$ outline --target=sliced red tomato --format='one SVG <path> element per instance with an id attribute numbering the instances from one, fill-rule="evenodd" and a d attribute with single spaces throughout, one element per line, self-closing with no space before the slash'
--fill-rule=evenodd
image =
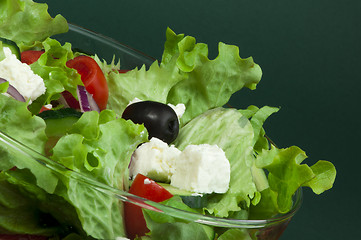
<path id="1" fill-rule="evenodd" d="M 142 197 L 155 202 L 161 202 L 166 200 L 174 196 L 164 188 L 158 184 L 154 181 L 141 174 L 137 174 L 130 188 L 129 192 L 137 196 Z M 128 237 L 132 240 L 137 236 L 144 236 L 149 230 L 146 225 L 146 223 L 143 215 L 142 208 L 131 203 L 126 202 L 124 206 L 125 225 Z"/>
<path id="2" fill-rule="evenodd" d="M 40 113 L 44 111 L 48 111 L 52 109 L 50 108 L 45 107 L 47 106 L 42 106 L 42 107 L 39 112 Z M 0 240 L 1 240 L 1 239 L 0 238 Z"/>
<path id="3" fill-rule="evenodd" d="M 18 234 L 13 235 L 9 234 L 0 234 L 0 240 L 46 240 L 49 238 L 45 236 L 30 235 Z"/>
<path id="4" fill-rule="evenodd" d="M 67 67 L 71 68 L 76 69 L 79 74 L 81 75 L 81 79 L 87 91 L 92 95 L 100 110 L 104 110 L 107 104 L 109 95 L 107 82 L 103 73 L 101 69 L 94 59 L 88 56 L 79 56 L 70 60 L 66 63 Z"/>
<path id="5" fill-rule="evenodd" d="M 25 63 L 29 65 L 37 61 L 44 52 L 45 51 L 28 50 L 27 51 L 23 51 L 21 54 L 21 62 Z"/>

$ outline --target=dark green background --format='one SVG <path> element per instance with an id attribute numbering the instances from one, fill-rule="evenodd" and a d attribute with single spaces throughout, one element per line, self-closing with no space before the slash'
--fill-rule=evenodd
<path id="1" fill-rule="evenodd" d="M 360 99 L 361 7 L 361 0 L 231 0 L 227 1 L 215 0 L 202 1 L 192 0 L 175 1 L 157 0 L 109 0 L 103 1 L 75 0 L 49 1 L 38 2 L 47 2 L 52 16 L 60 13 L 71 22 L 111 37 L 119 41 L 160 59 L 165 38 L 165 31 L 168 26 L 176 32 L 194 36 L 200 42 L 209 43 L 210 58 L 217 56 L 217 45 L 219 41 L 239 46 L 241 57 L 253 56 L 255 61 L 263 68 L 263 78 L 256 91 L 242 91 L 232 99 L 232 104 L 242 108 L 252 104 L 259 106 L 268 105 L 281 107 L 281 111 L 269 119 L 266 125 L 267 134 L 281 147 L 296 145 L 305 150 L 309 157 L 307 162 L 311 164 L 320 159 L 325 159 L 334 163 L 339 172 L 333 189 L 316 197 L 310 190 L 305 189 L 303 206 L 291 223 L 281 239 L 305 239 L 310 240 L 329 239 L 358 239 L 361 224 L 360 211 L 360 142 Z"/>

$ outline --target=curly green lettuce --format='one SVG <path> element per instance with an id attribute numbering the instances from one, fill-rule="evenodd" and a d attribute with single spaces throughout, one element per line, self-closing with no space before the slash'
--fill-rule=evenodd
<path id="1" fill-rule="evenodd" d="M 244 59 L 240 58 L 238 47 L 221 43 L 219 43 L 219 56 L 212 60 L 207 57 L 208 53 L 208 48 L 206 44 L 202 43 L 196 43 L 195 38 L 181 34 L 177 35 L 172 30 L 168 28 L 166 32 L 167 39 L 165 43 L 165 47 L 161 63 L 155 62 L 147 70 L 145 66 L 139 69 L 135 69 L 126 73 L 121 74 L 114 72 L 110 72 L 106 75 L 110 89 L 108 107 L 121 114 L 125 108 L 134 98 L 138 98 L 142 100 L 151 100 L 166 103 L 170 103 L 175 105 L 181 103 L 185 104 L 186 110 L 181 120 L 181 125 L 183 125 L 204 112 L 210 109 L 222 106 L 228 102 L 232 94 L 238 91 L 244 87 L 255 89 L 257 84 L 261 79 L 262 73 L 261 68 L 255 63 L 251 57 Z"/>
<path id="2" fill-rule="evenodd" d="M 47 4 L 37 3 L 30 0 L 4 0 L 0 2 L 0 37 L 9 39 L 17 43 L 20 48 L 36 45 L 37 42 L 42 42 L 47 38 L 54 35 L 66 32 L 68 31 L 68 24 L 64 16 L 58 15 L 53 18 L 49 15 Z"/>

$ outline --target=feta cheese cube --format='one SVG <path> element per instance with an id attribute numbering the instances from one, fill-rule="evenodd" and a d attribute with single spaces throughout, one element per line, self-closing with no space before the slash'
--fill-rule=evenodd
<path id="1" fill-rule="evenodd" d="M 16 55 L 12 54 L 11 50 L 6 47 L 2 49 L 4 50 L 5 58 L 0 63 L 0 76 L 8 81 L 13 87 L 17 89 L 20 94 L 26 99 L 24 100 L 30 100 L 30 103 L 36 99 L 40 96 L 45 93 L 46 88 L 43 79 L 39 76 L 35 74 L 27 64 L 23 63 L 17 59 Z"/>
<path id="2" fill-rule="evenodd" d="M 168 144 L 157 138 L 152 137 L 149 142 L 143 144 L 134 152 L 129 169 L 130 177 L 134 178 L 138 173 L 140 173 L 156 181 L 169 182 L 170 178 L 174 171 L 174 163 L 176 158 L 180 155 L 181 151 L 176 148 L 172 145 L 168 147 Z"/>
<path id="3" fill-rule="evenodd" d="M 178 120 L 180 120 L 184 113 L 186 109 L 185 105 L 181 103 L 181 104 L 174 105 L 172 104 L 168 104 L 168 106 L 172 107 L 172 108 L 175 112 L 178 118 Z"/>
<path id="4" fill-rule="evenodd" d="M 203 144 L 199 145 L 190 145 L 185 148 L 175 162 L 175 171 L 171 178 L 171 185 L 175 187 L 189 191 L 201 193 L 224 193 L 229 189 L 230 175 L 230 164 L 223 150 L 216 145 Z"/>

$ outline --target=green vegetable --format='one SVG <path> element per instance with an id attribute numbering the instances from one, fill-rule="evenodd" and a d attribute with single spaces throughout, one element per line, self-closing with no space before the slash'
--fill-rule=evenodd
<path id="1" fill-rule="evenodd" d="M 0 37 L 0 41 L 2 44 L 2 48 L 6 47 L 10 49 L 12 53 L 12 54 L 16 55 L 17 59 L 21 60 L 19 59 L 21 59 L 20 52 L 20 50 L 16 43 L 10 40 L 3 38 Z"/>
<path id="2" fill-rule="evenodd" d="M 62 109 L 43 111 L 43 112 L 38 114 L 38 116 L 45 120 L 52 120 L 68 118 L 72 118 L 79 119 L 82 115 L 83 113 L 71 108 L 60 108 Z"/>
<path id="3" fill-rule="evenodd" d="M 205 208 L 208 203 L 208 194 L 199 194 L 185 190 L 177 188 L 167 183 L 165 183 L 157 182 L 157 183 L 168 191 L 173 195 L 175 195 L 180 196 L 183 202 L 188 206 L 192 208 L 199 209 Z"/>
<path id="4" fill-rule="evenodd" d="M 46 126 L 44 122 L 40 117 L 34 116 L 27 110 L 27 103 L 18 101 L 12 98 L 10 98 L 0 93 L 0 129 L 5 133 L 35 150 L 44 155 L 44 150 L 47 139 L 45 132 L 45 128 Z M 45 190 L 49 192 L 53 192 L 57 184 L 57 180 L 50 172 L 43 169 L 39 164 L 25 161 L 13 152 L 9 152 L 7 148 L 1 147 L 0 162 L 0 170 L 7 170 L 15 166 L 20 169 L 26 168 L 30 170 L 33 174 L 38 175 L 37 184 Z"/>
<path id="5" fill-rule="evenodd" d="M 186 240 L 190 239 L 197 240 L 214 240 L 214 229 L 211 227 L 202 224 L 184 221 L 161 213 L 144 209 L 143 211 L 144 215 L 147 225 L 150 230 L 152 240 Z M 167 206 L 175 207 L 175 208 L 187 211 L 196 213 L 196 211 L 184 204 L 179 196 L 175 196 L 163 202 Z"/>
<path id="6" fill-rule="evenodd" d="M 179 196 L 181 197 L 183 202 L 188 206 L 194 209 L 201 209 L 207 206 L 208 202 L 208 196 L 206 195 L 188 195 L 186 196 Z"/>
<path id="7" fill-rule="evenodd" d="M 138 145 L 146 141 L 148 137 L 144 126 L 134 124 L 130 121 L 125 121 L 124 119 L 116 118 L 115 112 L 108 110 L 104 110 L 100 114 L 94 111 L 84 113 L 80 119 L 73 126 L 69 133 L 60 139 L 53 150 L 53 159 L 67 167 L 73 169 L 101 182 L 119 189 L 123 189 L 128 186 L 128 177 L 129 179 L 128 167 L 130 160 L 132 154 Z M 124 236 L 123 220 L 122 211 L 123 205 L 116 198 L 99 192 L 73 179 L 62 177 L 61 180 L 63 184 L 59 186 L 57 194 L 65 198 L 76 210 L 84 230 L 92 237 L 102 239 L 113 239 L 117 236 Z"/>
<path id="8" fill-rule="evenodd" d="M 46 151 L 48 154 L 58 141 L 60 137 L 64 136 L 72 127 L 75 122 L 77 122 L 82 115 L 82 113 L 74 109 L 70 108 L 61 108 L 63 109 L 45 111 L 37 115 L 45 120 L 46 126 L 45 130 L 48 140 L 46 146 Z"/>
<path id="9" fill-rule="evenodd" d="M 0 2 L 0 37 L 2 37 L 16 42 L 22 51 L 43 41 L 47 38 L 56 34 L 63 33 L 68 31 L 68 24 L 64 17 L 58 15 L 54 18 L 51 17 L 47 11 L 48 7 L 46 4 L 35 3 L 31 0 L 4 0 Z"/>
<path id="10" fill-rule="evenodd" d="M 219 240 L 252 240 L 252 239 L 246 229 L 229 229 L 218 238 L 216 239 Z"/>
<path id="11" fill-rule="evenodd" d="M 263 151 L 257 156 L 256 163 L 256 167 L 267 169 L 269 173 L 268 177 L 270 188 L 277 196 L 276 201 L 279 212 L 284 213 L 290 210 L 292 206 L 292 196 L 299 187 L 306 186 L 311 187 L 315 193 L 319 194 L 331 188 L 336 176 L 336 171 L 334 166 L 330 162 L 322 161 L 317 162 L 316 164 L 310 167 L 306 164 L 301 164 L 307 157 L 304 151 L 295 146 L 284 149 L 280 149 L 273 147 L 268 151 Z"/>
<path id="12" fill-rule="evenodd" d="M 43 42 L 41 43 L 45 51 L 35 63 L 31 64 L 31 69 L 45 81 L 46 93 L 35 100 L 29 107 L 30 111 L 35 114 L 38 113 L 42 106 L 49 104 L 54 100 L 58 100 L 62 91 L 69 91 L 77 99 L 76 89 L 78 85 L 83 85 L 80 76 L 75 69 L 68 68 L 65 63 L 74 56 L 69 42 L 62 45 L 57 41 L 53 39 L 48 38 Z"/>
<path id="13" fill-rule="evenodd" d="M 0 232 L 2 233 L 6 232 L 13 233 L 24 233 L 35 234 L 50 235 L 50 234 L 58 231 L 58 226 L 47 226 L 42 223 L 45 222 L 50 222 L 52 217 L 39 210 L 38 205 L 36 200 L 30 198 L 24 194 L 19 185 L 14 185 L 10 183 L 6 180 L 7 178 L 4 174 L 0 173 Z"/>
<path id="14" fill-rule="evenodd" d="M 239 56 L 239 49 L 235 46 L 219 43 L 219 56 L 213 60 L 208 59 L 208 49 L 206 44 L 201 43 L 197 43 L 193 37 L 176 34 L 168 28 L 166 32 L 167 39 L 161 63 L 154 62 L 148 70 L 144 67 L 140 69 L 135 69 L 124 74 L 119 74 L 115 72 L 110 72 L 107 76 L 109 87 L 109 98 L 108 107 L 120 113 L 122 113 L 126 106 L 136 97 L 142 100 L 149 100 L 174 104 L 183 103 L 186 107 L 185 113 L 181 119 L 181 124 L 183 125 L 195 117 L 210 109 L 222 106 L 227 103 L 232 94 L 245 87 L 255 89 L 256 85 L 261 79 L 262 72 L 259 66 L 253 62 L 253 58 L 241 59 Z"/>

